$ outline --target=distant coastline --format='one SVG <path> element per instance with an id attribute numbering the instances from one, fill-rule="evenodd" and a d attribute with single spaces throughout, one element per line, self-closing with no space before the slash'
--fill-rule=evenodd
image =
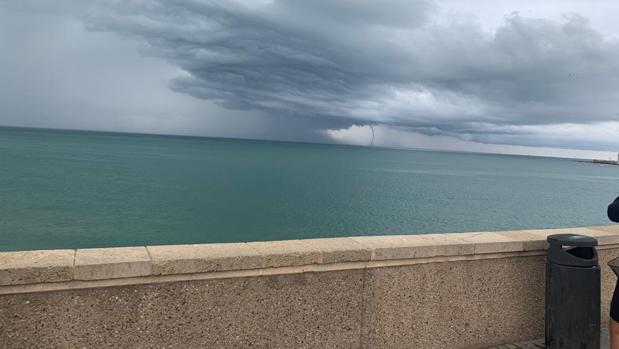
<path id="1" fill-rule="evenodd" d="M 596 164 L 615 165 L 619 165 L 619 155 L 618 153 L 617 160 L 603 160 L 595 159 L 591 161 L 592 163 Z"/>
<path id="2" fill-rule="evenodd" d="M 591 162 L 595 164 L 601 164 L 614 165 L 618 165 L 619 167 L 619 161 L 609 160 L 592 160 Z"/>
<path id="3" fill-rule="evenodd" d="M 578 162 L 591 164 L 606 165 L 610 165 L 619 166 L 619 161 L 609 160 L 604 160 L 595 159 L 591 160 L 575 160 Z"/>

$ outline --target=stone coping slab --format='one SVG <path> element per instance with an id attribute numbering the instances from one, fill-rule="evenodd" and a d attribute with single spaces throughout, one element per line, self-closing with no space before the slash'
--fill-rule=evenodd
<path id="1" fill-rule="evenodd" d="M 228 243 L 134 247 L 6 252 L 0 253 L 0 287 L 19 285 L 146 278 L 207 273 L 230 273 L 260 275 L 325 270 L 350 269 L 448 261 L 454 259 L 502 258 L 516 254 L 530 255 L 534 253 L 543 254 L 546 246 L 546 237 L 553 234 L 568 233 L 588 235 L 598 239 L 600 247 L 619 245 L 619 225 L 611 226 L 534 230 L 413 235 L 368 236 L 240 243 Z"/>
<path id="2" fill-rule="evenodd" d="M 75 253 L 74 270 L 75 280 L 96 280 L 146 276 L 151 275 L 152 271 L 151 259 L 145 247 L 120 247 L 115 248 L 78 249 Z"/>
<path id="3" fill-rule="evenodd" d="M 12 285 L 38 283 L 69 281 L 73 279 L 73 274 L 75 250 L 48 250 L 42 251 L 6 252 L 0 254 L 0 285 Z"/>
<path id="4" fill-rule="evenodd" d="M 210 272 L 232 270 L 255 269 L 262 267 L 263 259 L 261 254 L 244 243 L 216 243 L 213 244 L 173 245 L 151 246 L 146 247 L 151 257 L 153 274 L 156 275 L 170 275 L 182 273 L 195 273 Z"/>

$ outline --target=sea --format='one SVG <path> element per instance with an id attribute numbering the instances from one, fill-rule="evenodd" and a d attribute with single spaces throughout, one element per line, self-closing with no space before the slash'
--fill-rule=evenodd
<path id="1" fill-rule="evenodd" d="M 0 128 L 0 251 L 277 240 L 328 237 L 554 228 L 610 224 L 606 215 L 606 207 L 619 193 L 619 166 L 601 165 L 570 159 L 380 148 L 373 147 L 194 137 L 16 128 Z"/>

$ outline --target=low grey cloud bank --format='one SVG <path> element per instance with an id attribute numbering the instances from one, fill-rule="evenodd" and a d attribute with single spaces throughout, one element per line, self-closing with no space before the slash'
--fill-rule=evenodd
<path id="1" fill-rule="evenodd" d="M 488 30 L 475 17 L 446 15 L 445 4 L 428 1 L 304 1 L 300 0 L 250 1 L 107 1 L 91 11 L 85 22 L 89 30 L 112 32 L 143 41 L 145 54 L 163 58 L 184 72 L 169 83 L 173 90 L 212 101 L 227 108 L 309 119 L 315 128 L 345 128 L 354 125 L 378 124 L 428 135 L 449 135 L 470 141 L 530 145 L 580 147 L 609 150 L 619 145 L 619 140 L 574 133 L 569 139 L 560 136 L 563 129 L 583 125 L 590 133 L 605 130 L 619 122 L 619 42 L 595 29 L 588 19 L 577 14 L 569 14 L 557 20 L 529 18 L 517 13 L 508 14 L 497 28 Z"/>

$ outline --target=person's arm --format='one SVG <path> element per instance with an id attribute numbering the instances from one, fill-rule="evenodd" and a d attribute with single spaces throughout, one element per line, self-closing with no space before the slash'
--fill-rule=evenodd
<path id="1" fill-rule="evenodd" d="M 609 219 L 613 221 L 614 222 L 618 222 L 619 224 L 619 196 L 615 201 L 608 206 L 608 210 L 607 211 Z"/>

